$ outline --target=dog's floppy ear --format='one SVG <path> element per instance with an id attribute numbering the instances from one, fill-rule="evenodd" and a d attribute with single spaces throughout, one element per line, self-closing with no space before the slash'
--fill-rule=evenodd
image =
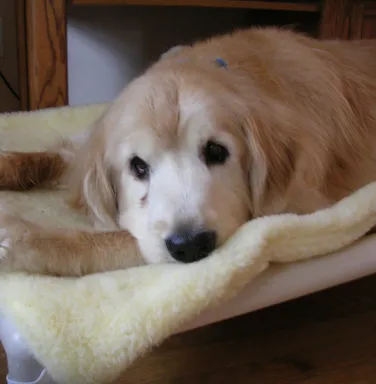
<path id="1" fill-rule="evenodd" d="M 296 155 L 293 141 L 288 138 L 279 138 L 272 134 L 266 125 L 260 120 L 256 120 L 252 118 L 246 118 L 243 125 L 249 153 L 248 166 L 252 210 L 255 217 L 267 214 L 277 213 L 283 210 L 289 187 L 294 176 L 294 172 L 296 161 Z"/>
<path id="2" fill-rule="evenodd" d="M 249 150 L 249 165 L 250 191 L 253 215 L 257 216 L 280 213 L 289 209 L 296 204 L 294 193 L 298 190 L 305 191 L 313 194 L 317 196 L 324 196 L 327 192 L 328 171 L 332 155 L 328 145 L 321 142 L 320 130 L 314 124 L 309 126 L 309 119 L 292 113 L 282 113 L 280 109 L 278 112 L 279 118 L 270 113 L 262 117 L 245 118 L 244 129 Z M 308 126 L 303 129 L 298 129 L 302 121 Z"/>
<path id="3" fill-rule="evenodd" d="M 110 167 L 106 164 L 105 155 L 105 140 L 103 119 L 101 118 L 94 123 L 88 139 L 78 153 L 74 170 L 71 176 L 70 185 L 72 198 L 71 203 L 76 208 L 83 208 L 94 221 L 96 225 L 100 225 L 107 229 L 117 229 L 116 218 L 117 211 L 116 192 L 112 180 Z"/>
<path id="4" fill-rule="evenodd" d="M 282 103 L 270 101 L 268 109 L 263 109 L 260 105 L 252 112 L 247 112 L 241 122 L 246 138 L 249 154 L 249 164 L 250 192 L 253 214 L 257 216 L 284 212 L 289 203 L 295 204 L 293 195 L 295 188 L 318 193 L 322 193 L 327 176 L 327 168 L 329 157 L 327 146 L 322 144 L 321 130 L 317 129 L 314 120 L 297 113 L 294 108 Z M 306 125 L 302 128 L 301 123 Z"/>

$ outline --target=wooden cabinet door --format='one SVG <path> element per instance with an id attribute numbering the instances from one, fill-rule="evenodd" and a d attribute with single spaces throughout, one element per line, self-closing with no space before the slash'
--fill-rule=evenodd
<path id="1" fill-rule="evenodd" d="M 349 33 L 349 28 L 351 11 L 353 5 L 352 0 L 322 0 L 322 7 L 320 25 L 319 34 L 320 38 L 327 39 L 348 39 Z"/>
<path id="2" fill-rule="evenodd" d="M 376 38 L 376 1 L 355 1 L 352 8 L 350 19 L 350 28 L 349 39 L 363 39 Z"/>

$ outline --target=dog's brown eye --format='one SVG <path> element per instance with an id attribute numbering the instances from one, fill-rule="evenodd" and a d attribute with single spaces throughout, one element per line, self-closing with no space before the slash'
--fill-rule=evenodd
<path id="1" fill-rule="evenodd" d="M 229 156 L 229 152 L 227 148 L 221 144 L 217 143 L 213 141 L 208 141 L 205 146 L 203 150 L 203 155 L 205 162 L 208 166 L 224 164 Z"/>
<path id="2" fill-rule="evenodd" d="M 136 156 L 130 160 L 130 168 L 133 174 L 140 180 L 146 180 L 149 176 L 149 165 L 143 160 L 140 157 Z"/>

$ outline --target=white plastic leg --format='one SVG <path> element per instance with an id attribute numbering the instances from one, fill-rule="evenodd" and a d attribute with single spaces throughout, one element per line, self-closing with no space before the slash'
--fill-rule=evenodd
<path id="1" fill-rule="evenodd" d="M 38 362 L 30 352 L 26 344 L 10 319 L 0 314 L 0 339 L 6 354 L 8 369 L 7 384 L 56 384 L 51 378 L 44 367 Z"/>

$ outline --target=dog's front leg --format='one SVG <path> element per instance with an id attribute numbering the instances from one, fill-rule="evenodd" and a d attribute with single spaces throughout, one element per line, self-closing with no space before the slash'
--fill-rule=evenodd
<path id="1" fill-rule="evenodd" d="M 0 214 L 0 272 L 14 272 L 19 271 L 40 274 L 63 276 L 80 276 L 100 272 L 127 268 L 144 264 L 136 240 L 126 231 L 108 232 L 88 232 L 69 229 L 49 229 L 13 216 L 5 214 Z"/>

